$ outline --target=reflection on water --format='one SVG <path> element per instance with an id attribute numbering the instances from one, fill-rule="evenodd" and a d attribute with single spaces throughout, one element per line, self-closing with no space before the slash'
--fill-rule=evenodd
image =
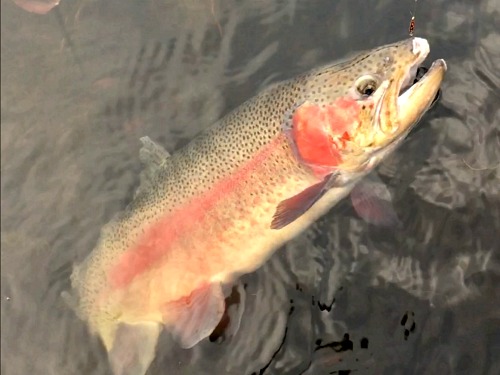
<path id="1" fill-rule="evenodd" d="M 266 85 L 357 50 L 405 38 L 412 2 L 382 1 L 369 5 L 344 1 L 264 1 L 202 0 L 94 1 L 64 1 L 46 15 L 29 14 L 10 1 L 1 2 L 1 208 L 2 374 L 107 374 L 109 370 L 103 346 L 61 301 L 60 292 L 68 288 L 72 263 L 85 257 L 93 247 L 102 225 L 129 202 L 139 180 L 138 137 L 148 135 L 172 151 L 186 143 L 202 129 Z M 179 350 L 164 333 L 150 373 L 200 373 L 339 374 L 349 369 L 362 373 L 494 373 L 500 369 L 500 287 L 499 247 L 496 234 L 500 229 L 499 165 L 500 161 L 500 33 L 495 25 L 500 9 L 496 0 L 452 4 L 439 0 L 419 3 L 416 34 L 431 40 L 431 58 L 444 57 L 450 69 L 443 87 L 443 97 L 402 148 L 377 170 L 381 178 L 390 185 L 403 229 L 391 231 L 371 226 L 359 220 L 344 201 L 306 233 L 289 244 L 256 272 L 242 277 L 237 286 L 244 305 L 240 327 L 234 335 L 221 335 L 214 343 L 207 340 L 191 350 Z"/>

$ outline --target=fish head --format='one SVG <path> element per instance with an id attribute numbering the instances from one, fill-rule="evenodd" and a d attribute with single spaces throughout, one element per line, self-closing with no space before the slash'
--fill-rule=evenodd
<path id="1" fill-rule="evenodd" d="M 328 174 L 334 171 L 365 171 L 377 164 L 389 150 L 393 149 L 405 136 L 431 106 L 438 92 L 446 70 L 445 60 L 436 60 L 422 78 L 416 79 L 417 70 L 427 56 L 430 50 L 427 40 L 415 37 L 359 54 L 343 63 L 322 68 L 307 75 L 303 85 L 304 98 L 292 113 L 290 131 L 294 146 L 302 162 L 311 167 L 318 174 Z"/>

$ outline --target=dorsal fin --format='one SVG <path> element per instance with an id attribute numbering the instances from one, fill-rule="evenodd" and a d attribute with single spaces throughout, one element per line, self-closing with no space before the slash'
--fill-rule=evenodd
<path id="1" fill-rule="evenodd" d="M 147 136 L 139 139 L 143 145 L 140 150 L 139 154 L 139 158 L 143 165 L 143 169 L 140 176 L 140 185 L 136 192 L 136 196 L 140 192 L 150 187 L 155 176 L 160 168 L 166 161 L 170 155 L 164 148 L 154 142 Z"/>

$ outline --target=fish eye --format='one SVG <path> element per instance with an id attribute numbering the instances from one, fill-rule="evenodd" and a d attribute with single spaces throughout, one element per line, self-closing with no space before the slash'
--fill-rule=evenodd
<path id="1" fill-rule="evenodd" d="M 365 97 L 371 96 L 376 90 L 378 87 L 378 80 L 374 77 L 370 75 L 366 75 L 359 78 L 355 83 L 357 92 L 361 95 Z"/>

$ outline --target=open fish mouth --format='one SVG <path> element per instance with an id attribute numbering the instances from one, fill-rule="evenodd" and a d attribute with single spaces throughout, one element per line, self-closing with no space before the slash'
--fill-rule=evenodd
<path id="1" fill-rule="evenodd" d="M 396 147 L 419 121 L 437 99 L 442 81 L 447 68 L 445 61 L 441 59 L 434 61 L 428 69 L 421 66 L 431 50 L 426 39 L 420 38 L 413 38 L 408 41 L 413 57 L 405 72 L 391 80 L 384 81 L 377 91 L 378 97 L 378 104 L 375 111 L 375 123 L 377 131 L 373 133 L 373 142 L 372 155 L 383 154 L 386 149 Z"/>
<path id="2" fill-rule="evenodd" d="M 416 72 L 416 74 L 413 82 L 412 85 L 415 84 L 422 79 L 429 70 L 429 68 L 423 66 L 419 66 Z M 439 89 L 431 104 L 432 107 L 437 101 L 438 101 L 441 96 L 442 89 Z"/>
<path id="3" fill-rule="evenodd" d="M 414 57 L 406 72 L 393 89 L 393 95 L 394 99 L 390 99 L 390 87 L 387 91 L 389 97 L 386 103 L 381 106 L 380 118 L 381 129 L 387 134 L 394 134 L 392 141 L 408 133 L 411 129 L 427 111 L 437 99 L 442 81 L 447 68 L 445 61 L 442 59 L 435 60 L 428 69 L 421 66 L 428 55 L 430 50 L 429 44 L 426 39 L 420 38 L 412 38 L 410 47 Z M 384 111 L 395 115 L 395 119 L 384 117 Z"/>
<path id="4" fill-rule="evenodd" d="M 415 64 L 415 66 L 411 68 L 404 80 L 402 86 L 400 90 L 399 96 L 401 96 L 416 83 L 423 79 L 430 69 L 422 65 Z M 439 99 L 441 95 L 441 89 L 439 89 L 432 102 L 431 106 L 435 104 Z M 442 61 L 444 64 L 444 60 L 439 60 Z M 404 100 L 403 98 L 400 100 Z"/>
<path id="5" fill-rule="evenodd" d="M 428 43 L 425 39 L 419 38 L 414 38 L 412 41 L 412 52 L 416 55 L 416 59 L 412 65 L 409 68 L 407 73 L 403 79 L 400 90 L 400 95 L 402 94 L 414 84 L 423 77 L 423 76 L 428 70 L 427 68 L 423 68 L 421 65 L 425 60 L 430 52 L 430 48 Z"/>
<path id="6" fill-rule="evenodd" d="M 427 70 L 422 67 L 416 70 L 415 76 L 410 74 L 411 84 L 400 91 L 397 101 L 398 115 L 398 121 L 403 127 L 408 129 L 417 123 L 421 116 L 423 116 L 436 101 L 439 97 L 440 93 L 440 86 L 447 68 L 445 61 L 440 58 L 432 63 L 431 67 Z"/>
<path id="7" fill-rule="evenodd" d="M 413 38 L 413 51 L 417 56 L 415 62 L 410 67 L 402 82 L 397 100 L 398 106 L 398 112 L 404 111 L 403 107 L 412 100 L 416 101 L 419 108 L 424 112 L 432 105 L 436 102 L 440 95 L 440 85 L 447 67 L 444 59 L 439 59 L 433 62 L 429 69 L 421 65 L 429 54 L 430 48 L 428 43 L 425 39 L 419 38 Z M 425 101 L 422 95 L 415 97 L 415 91 L 421 90 L 429 94 Z M 428 101 L 431 96 L 432 100 Z"/>
<path id="8" fill-rule="evenodd" d="M 426 39 L 420 38 L 413 38 L 406 41 L 410 53 L 400 59 L 408 61 L 407 69 L 395 73 L 392 79 L 385 80 L 377 90 L 375 99 L 378 103 L 375 112 L 376 126 L 380 131 L 375 134 L 374 145 L 382 147 L 393 142 L 398 138 L 407 134 L 420 118 L 431 106 L 437 95 L 446 70 L 446 63 L 441 59 L 435 61 L 427 71 L 421 65 L 429 54 L 430 48 Z"/>

